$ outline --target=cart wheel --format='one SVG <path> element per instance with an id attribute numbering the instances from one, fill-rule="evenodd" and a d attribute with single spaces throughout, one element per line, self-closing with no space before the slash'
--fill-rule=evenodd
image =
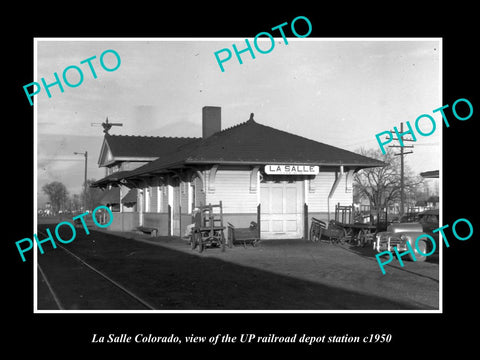
<path id="1" fill-rule="evenodd" d="M 359 231 L 357 235 L 357 246 L 362 247 L 364 246 L 365 237 L 363 228 L 362 230 Z"/>
<path id="2" fill-rule="evenodd" d="M 197 238 L 198 252 L 201 253 L 202 253 L 204 249 L 204 245 L 201 233 L 197 233 Z"/>
<path id="3" fill-rule="evenodd" d="M 318 228 L 320 227 L 313 225 L 312 225 L 310 229 L 310 238 L 309 236 L 310 241 L 315 242 L 317 242 L 319 239 L 320 238 Z"/>
<path id="4" fill-rule="evenodd" d="M 190 238 L 190 246 L 193 251 L 195 249 L 197 245 L 196 240 L 196 233 L 191 233 Z"/>
<path id="5" fill-rule="evenodd" d="M 350 243 L 350 244 L 354 242 L 353 241 L 355 237 L 353 230 L 350 227 L 349 229 L 345 228 L 344 227 L 345 238 L 345 242 Z"/>
<path id="6" fill-rule="evenodd" d="M 221 251 L 224 252 L 225 252 L 225 239 L 223 231 L 221 231 Z"/>
<path id="7" fill-rule="evenodd" d="M 375 238 L 376 234 L 371 232 L 371 230 L 364 230 L 364 242 L 363 246 L 371 245 L 371 244 L 375 242 Z"/>
<path id="8" fill-rule="evenodd" d="M 370 237 L 370 232 L 364 229 L 362 229 L 358 234 L 358 246 L 365 247 L 367 244 Z"/>

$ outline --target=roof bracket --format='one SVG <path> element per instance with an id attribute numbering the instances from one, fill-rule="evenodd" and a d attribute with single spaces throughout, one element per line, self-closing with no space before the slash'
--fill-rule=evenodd
<path id="1" fill-rule="evenodd" d="M 344 175 L 344 169 L 343 165 L 341 165 L 339 174 L 338 176 L 336 172 L 336 179 L 332 187 L 328 196 L 328 199 L 331 199 L 338 186 Z"/>
<path id="2" fill-rule="evenodd" d="M 327 198 L 327 207 L 328 215 L 327 213 L 328 219 L 329 222 L 330 220 L 330 201 L 338 186 L 344 175 L 344 166 L 342 165 L 340 165 L 340 169 L 339 176 L 337 172 L 336 171 L 335 176 L 336 178 L 333 185 Z"/>
<path id="3" fill-rule="evenodd" d="M 212 192 L 216 191 L 215 190 L 215 179 L 218 168 L 218 165 L 213 165 L 211 169 L 210 169 L 208 185 L 208 190 Z"/>
<path id="4" fill-rule="evenodd" d="M 205 192 L 205 180 L 203 171 L 197 170 L 195 172 L 197 176 L 201 181 L 202 187 L 201 191 L 204 192 Z"/>

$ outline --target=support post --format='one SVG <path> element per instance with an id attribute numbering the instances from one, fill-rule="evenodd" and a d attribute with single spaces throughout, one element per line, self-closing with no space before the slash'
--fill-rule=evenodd
<path id="1" fill-rule="evenodd" d="M 169 203 L 168 208 L 168 235 L 171 236 L 172 236 L 172 215 L 171 206 Z"/>
<path id="2" fill-rule="evenodd" d="M 305 202 L 304 207 L 304 240 L 308 240 L 308 206 Z"/>
<path id="3" fill-rule="evenodd" d="M 257 223 L 258 239 L 262 238 L 261 237 L 261 204 L 258 204 L 257 209 Z"/>

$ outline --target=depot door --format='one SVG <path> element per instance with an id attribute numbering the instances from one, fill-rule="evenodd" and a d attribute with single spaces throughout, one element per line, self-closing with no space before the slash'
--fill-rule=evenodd
<path id="1" fill-rule="evenodd" d="M 303 238 L 303 182 L 299 181 L 293 182 L 284 182 L 269 182 L 261 183 L 260 189 L 261 207 L 261 239 L 278 239 Z"/>

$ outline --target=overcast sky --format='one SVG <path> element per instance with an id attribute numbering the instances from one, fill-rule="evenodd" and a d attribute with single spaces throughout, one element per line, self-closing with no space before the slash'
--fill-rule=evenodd
<path id="1" fill-rule="evenodd" d="M 308 38 L 302 39 L 288 38 L 288 45 L 276 38 L 274 49 L 268 55 L 255 52 L 256 58 L 252 59 L 248 52 L 242 54 L 243 64 L 239 64 L 235 57 L 224 63 L 225 72 L 221 72 L 213 53 L 223 48 L 231 48 L 234 42 L 240 50 L 245 47 L 245 39 L 177 39 L 173 40 L 159 39 L 133 40 L 37 39 L 37 63 L 36 82 L 44 77 L 48 84 L 54 81 L 54 71 L 61 77 L 66 66 L 75 65 L 83 69 L 83 83 L 74 89 L 65 85 L 63 94 L 56 85 L 50 88 L 52 97 L 48 98 L 44 89 L 34 99 L 37 112 L 37 153 L 38 205 L 42 206 L 46 198 L 40 190 L 43 184 L 56 180 L 64 183 L 71 194 L 81 192 L 84 170 L 84 158 L 72 153 L 88 151 L 88 178 L 98 179 L 104 176 L 104 169 L 99 169 L 97 163 L 103 136 L 102 127 L 92 127 L 90 123 L 102 123 L 108 115 L 109 121 L 123 123 L 123 127 L 112 127 L 110 134 L 157 136 L 201 136 L 201 108 L 207 105 L 222 106 L 222 129 L 247 120 L 252 111 L 257 122 L 328 144 L 354 151 L 362 147 L 379 149 L 374 134 L 397 127 L 403 122 L 410 121 L 413 127 L 416 118 L 425 112 L 437 119 L 437 131 L 429 137 L 417 137 L 413 154 L 407 156 L 406 161 L 415 173 L 439 169 L 441 158 L 441 117 L 431 112 L 442 105 L 440 69 L 441 49 L 439 39 L 411 39 L 353 40 Z M 106 72 L 99 64 L 100 54 L 109 48 L 114 50 L 121 56 L 121 65 L 116 71 Z M 94 80 L 87 65 L 79 62 L 95 55 L 92 65 L 98 77 Z M 105 61 L 109 67 L 114 66 L 116 62 L 112 54 L 106 54 Z M 72 83 L 77 81 L 75 70 L 67 72 Z M 271 43 L 268 39 L 260 47 L 267 49 Z"/>

